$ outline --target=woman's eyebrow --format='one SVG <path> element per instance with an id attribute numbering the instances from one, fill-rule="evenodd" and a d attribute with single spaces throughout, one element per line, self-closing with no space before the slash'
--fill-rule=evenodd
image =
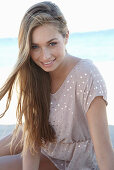
<path id="1" fill-rule="evenodd" d="M 50 40 L 46 43 L 49 43 L 54 40 L 57 40 L 57 38 L 54 38 Z"/>

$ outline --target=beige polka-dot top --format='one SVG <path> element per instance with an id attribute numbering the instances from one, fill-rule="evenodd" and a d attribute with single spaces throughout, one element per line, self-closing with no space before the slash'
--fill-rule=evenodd
<path id="1" fill-rule="evenodd" d="M 105 83 L 100 73 L 96 67 L 91 60 L 85 59 L 81 59 L 70 72 L 66 78 L 64 82 L 56 93 L 51 94 L 51 98 L 50 115 L 49 120 L 54 128 L 56 133 L 57 139 L 56 143 L 47 143 L 45 148 L 42 148 L 42 153 L 46 155 L 55 165 L 59 170 L 99 170 L 97 163 L 96 158 L 87 123 L 86 114 L 91 103 L 96 96 L 103 96 L 103 99 L 107 102 L 107 94 L 106 90 Z"/>

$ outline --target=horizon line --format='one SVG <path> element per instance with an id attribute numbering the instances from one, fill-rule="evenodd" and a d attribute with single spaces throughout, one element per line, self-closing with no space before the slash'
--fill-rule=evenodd
<path id="1" fill-rule="evenodd" d="M 107 31 L 111 31 L 114 30 L 114 28 L 110 28 L 108 29 L 103 29 L 97 30 L 83 31 L 75 31 L 71 32 L 73 31 L 70 32 L 69 30 L 70 34 L 75 34 L 75 33 L 79 34 L 88 33 L 101 32 L 105 31 L 103 32 Z M 1 37 L 3 36 L 0 36 L 0 39 L 17 39 L 19 37 L 15 36 L 8 36 L 10 37 L 6 36 L 5 38 L 5 36 Z"/>

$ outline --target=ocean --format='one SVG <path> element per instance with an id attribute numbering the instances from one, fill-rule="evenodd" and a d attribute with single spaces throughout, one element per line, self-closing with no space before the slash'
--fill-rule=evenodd
<path id="1" fill-rule="evenodd" d="M 78 57 L 91 59 L 91 60 L 100 62 L 105 61 L 114 61 L 114 29 L 110 29 L 112 30 L 98 31 L 94 32 L 76 33 L 71 33 L 67 47 L 67 51 L 71 54 Z M 3 38 L 5 39 L 0 39 L 0 67 L 12 67 L 15 63 L 17 59 L 18 55 L 18 43 L 17 38 Z"/>
<path id="2" fill-rule="evenodd" d="M 75 33 L 71 34 L 69 41 L 68 49 L 70 53 L 79 57 L 83 58 L 87 58 L 92 60 L 96 62 L 103 61 L 114 61 L 114 29 L 110 30 L 100 31 L 93 32 L 81 33 Z"/>
<path id="3" fill-rule="evenodd" d="M 108 120 L 108 124 L 113 127 L 114 127 L 114 80 L 113 76 L 114 70 L 114 29 L 110 29 L 112 30 L 97 31 L 93 32 L 77 33 L 71 33 L 69 39 L 69 41 L 67 45 L 67 51 L 71 54 L 78 57 L 83 58 L 91 59 L 96 65 L 99 69 L 106 83 L 108 94 L 107 93 L 108 99 L 107 114 Z M 0 87 L 8 76 L 11 69 L 14 65 L 18 57 L 18 42 L 17 38 L 6 38 L 2 39 L 1 37 L 0 42 Z M 5 125 L 5 127 L 10 127 L 7 125 L 11 125 L 15 124 L 16 119 L 15 108 L 15 96 L 12 103 L 12 104 L 9 110 L 6 114 L 1 120 L 0 118 L 0 126 Z M 0 103 L 0 113 L 4 105 L 4 101 L 3 101 L 1 102 Z M 113 134 L 114 130 L 114 128 L 112 128 L 111 129 L 111 136 Z M 113 141 L 114 143 L 114 139 L 113 137 Z"/>

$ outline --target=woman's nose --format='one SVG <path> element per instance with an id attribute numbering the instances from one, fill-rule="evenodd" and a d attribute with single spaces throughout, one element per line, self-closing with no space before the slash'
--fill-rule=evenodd
<path id="1" fill-rule="evenodd" d="M 41 55 L 43 59 L 49 59 L 51 57 L 50 54 L 49 50 L 46 48 L 41 50 L 43 51 L 41 52 L 42 54 Z"/>

